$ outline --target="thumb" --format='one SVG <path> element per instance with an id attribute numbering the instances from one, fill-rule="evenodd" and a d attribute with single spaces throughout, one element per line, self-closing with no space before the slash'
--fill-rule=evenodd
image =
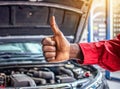
<path id="1" fill-rule="evenodd" d="M 50 23 L 52 30 L 54 34 L 54 35 L 58 35 L 59 34 L 60 35 L 62 33 L 58 27 L 56 23 L 55 18 L 53 15 L 50 19 Z"/>

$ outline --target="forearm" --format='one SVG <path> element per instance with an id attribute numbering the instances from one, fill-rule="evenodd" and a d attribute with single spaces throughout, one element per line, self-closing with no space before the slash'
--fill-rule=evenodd
<path id="1" fill-rule="evenodd" d="M 73 43 L 75 44 L 70 44 L 70 59 L 74 58 L 78 59 L 83 60 L 83 55 L 82 51 L 80 47 L 77 43 Z"/>

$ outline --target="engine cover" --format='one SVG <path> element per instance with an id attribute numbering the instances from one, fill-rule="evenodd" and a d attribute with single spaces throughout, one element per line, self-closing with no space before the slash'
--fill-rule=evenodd
<path id="1" fill-rule="evenodd" d="M 11 85 L 15 87 L 23 87 L 32 86 L 32 87 L 36 86 L 36 85 L 33 79 L 28 76 L 24 74 L 15 74 L 10 76 L 11 78 Z"/>

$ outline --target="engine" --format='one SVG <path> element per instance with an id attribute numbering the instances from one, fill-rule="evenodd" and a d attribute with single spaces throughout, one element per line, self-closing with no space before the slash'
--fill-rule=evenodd
<path id="1" fill-rule="evenodd" d="M 56 84 L 65 83 L 69 83 L 73 82 L 77 80 L 84 79 L 82 78 L 94 77 L 94 75 L 90 70 L 90 69 L 79 67 L 72 64 L 65 64 L 65 66 L 58 66 L 42 67 L 25 67 L 15 68 L 1 69 L 0 72 L 0 88 L 11 87 L 32 87 L 44 85 L 49 84 Z"/>

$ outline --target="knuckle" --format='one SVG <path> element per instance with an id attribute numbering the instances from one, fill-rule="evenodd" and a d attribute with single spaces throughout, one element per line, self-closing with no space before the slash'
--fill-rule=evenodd
<path id="1" fill-rule="evenodd" d="M 46 46 L 43 46 L 43 51 L 46 51 L 47 47 L 46 49 Z"/>
<path id="2" fill-rule="evenodd" d="M 46 59 L 49 63 L 50 62 L 55 60 L 55 57 L 51 57 Z"/>
<path id="3" fill-rule="evenodd" d="M 54 46 L 43 46 L 43 51 L 53 52 L 57 50 L 56 49 Z"/>
<path id="4" fill-rule="evenodd" d="M 44 55 L 47 59 L 48 56 L 48 53 L 46 52 L 45 51 Z"/>
<path id="5" fill-rule="evenodd" d="M 46 45 L 50 43 L 50 38 L 44 38 L 42 42 L 43 45 Z"/>
<path id="6" fill-rule="evenodd" d="M 55 57 L 56 53 L 55 55 L 55 52 L 45 52 L 44 54 L 46 58 L 53 57 Z"/>

